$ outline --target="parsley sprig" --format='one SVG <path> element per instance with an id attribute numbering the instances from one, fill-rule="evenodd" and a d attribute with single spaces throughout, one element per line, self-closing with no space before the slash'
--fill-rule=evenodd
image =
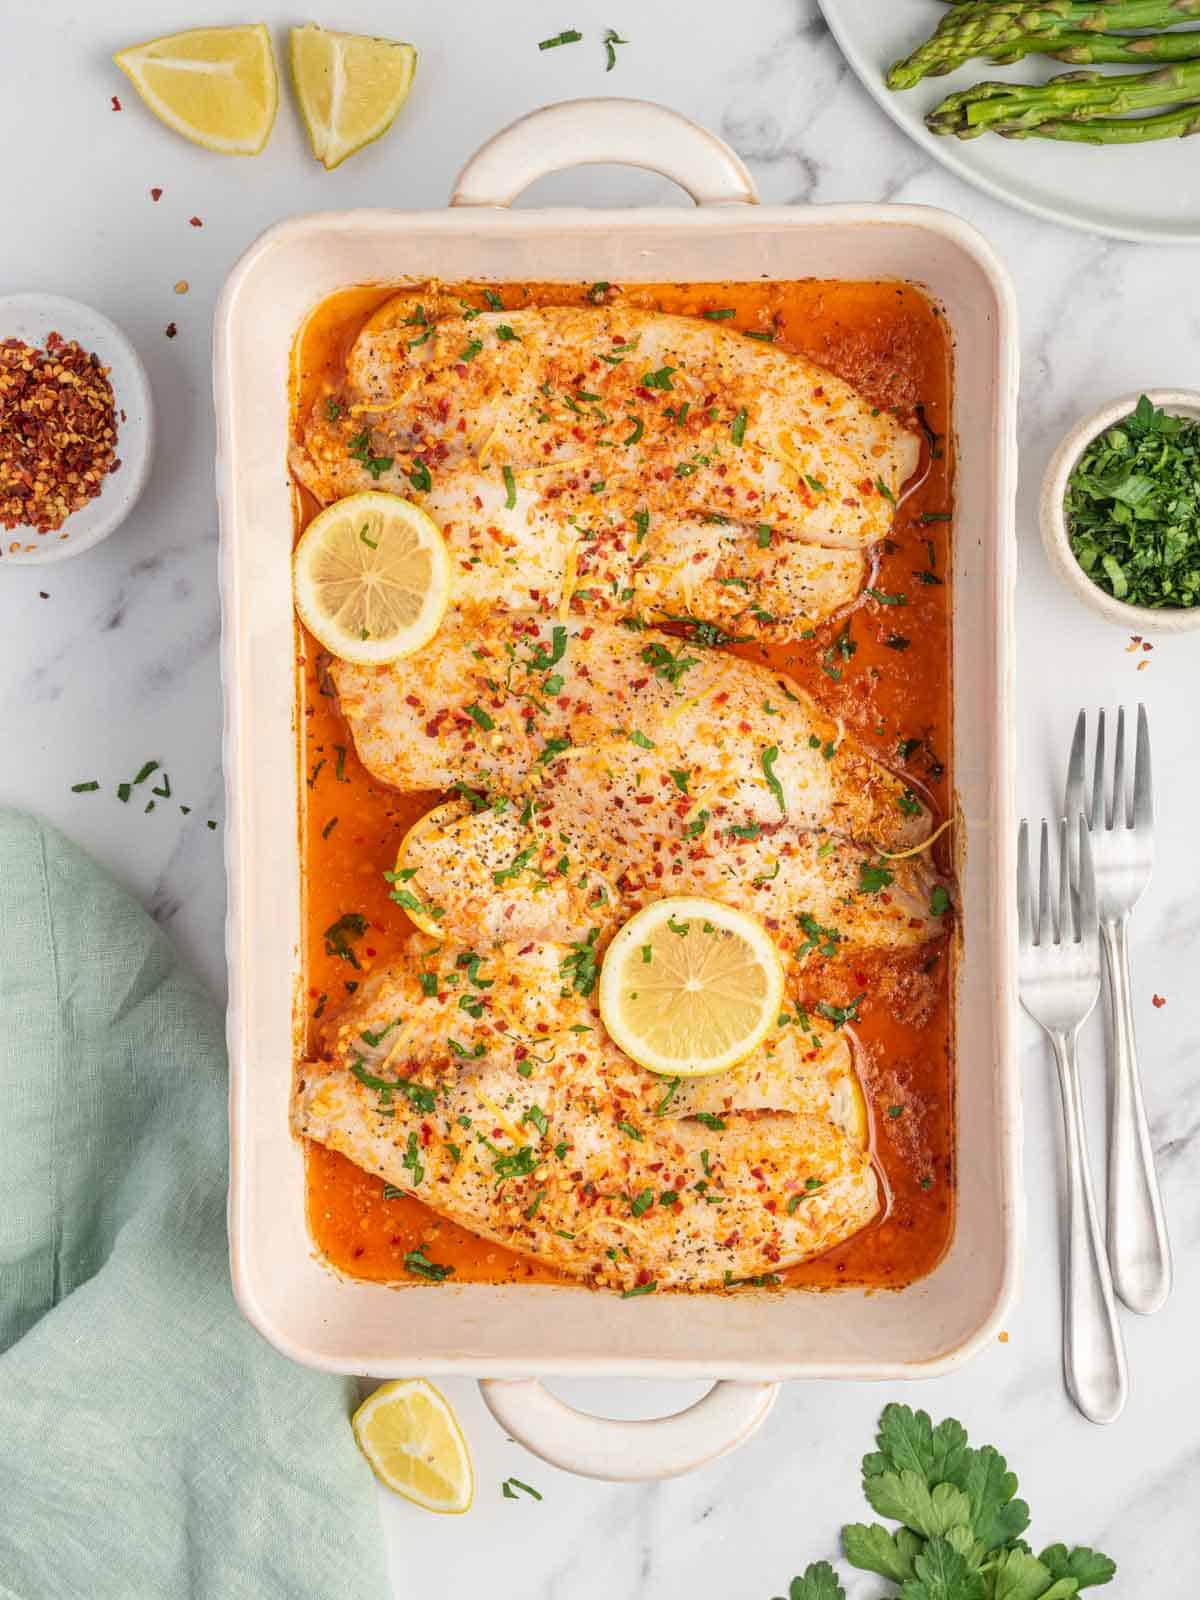
<path id="1" fill-rule="evenodd" d="M 850 1566 L 877 1574 L 894 1586 L 888 1596 L 912 1600 L 1062 1600 L 1110 1582 L 1117 1568 L 1110 1558 L 1085 1546 L 1048 1545 L 1037 1557 L 1023 1537 L 1030 1520 L 1028 1504 L 1016 1497 L 1017 1479 L 995 1447 L 971 1448 L 962 1425 L 951 1417 L 934 1426 L 926 1413 L 893 1403 L 882 1411 L 876 1450 L 863 1458 L 863 1492 L 876 1513 L 902 1525 L 893 1532 L 881 1523 L 851 1523 L 842 1528 L 842 1548 Z M 789 1586 L 789 1600 L 845 1600 L 845 1592 L 831 1564 L 823 1561 L 812 1564 Z"/>

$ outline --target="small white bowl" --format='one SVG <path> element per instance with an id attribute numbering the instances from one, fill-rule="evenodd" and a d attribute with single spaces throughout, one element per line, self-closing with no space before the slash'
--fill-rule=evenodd
<path id="1" fill-rule="evenodd" d="M 137 501 L 148 475 L 153 443 L 153 404 L 147 373 L 131 342 L 116 325 L 95 309 L 68 298 L 37 293 L 27 293 L 0 297 L 0 340 L 15 338 L 40 348 L 52 332 L 77 343 L 108 367 L 116 411 L 116 454 L 122 465 L 104 479 L 100 494 L 68 517 L 59 530 L 44 534 L 24 525 L 11 530 L 0 525 L 0 569 L 7 565 L 43 564 L 67 559 L 99 544 L 125 519 Z M 8 553 L 13 543 L 34 546 Z"/>
<path id="2" fill-rule="evenodd" d="M 1143 392 L 1158 409 L 1200 420 L 1200 391 L 1159 389 L 1139 391 L 1116 400 L 1084 418 L 1067 434 L 1050 462 L 1042 483 L 1039 512 L 1042 543 L 1053 570 L 1086 604 L 1112 621 L 1135 632 L 1179 633 L 1200 628 L 1200 606 L 1185 608 L 1148 608 L 1119 601 L 1095 584 L 1079 565 L 1072 550 L 1065 512 L 1065 500 L 1069 479 L 1085 450 L 1098 436 L 1133 412 Z"/>

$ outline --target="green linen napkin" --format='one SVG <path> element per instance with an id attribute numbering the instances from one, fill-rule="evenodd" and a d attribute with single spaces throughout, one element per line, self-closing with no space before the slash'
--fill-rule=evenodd
<path id="1" fill-rule="evenodd" d="M 220 1016 L 144 911 L 73 845 L 31 817 L 0 809 L 0 1596 L 14 1600 L 379 1600 L 389 1592 L 372 1478 L 348 1427 L 354 1383 L 293 1366 L 268 1346 L 241 1318 L 230 1291 L 226 1239 L 226 1068 Z"/>

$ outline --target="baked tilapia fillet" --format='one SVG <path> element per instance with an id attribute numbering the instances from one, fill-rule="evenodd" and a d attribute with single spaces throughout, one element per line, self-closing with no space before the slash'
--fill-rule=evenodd
<path id="1" fill-rule="evenodd" d="M 918 437 L 827 370 L 715 323 L 613 305 L 482 312 L 435 288 L 396 296 L 369 319 L 350 350 L 344 381 L 317 398 L 290 456 L 295 476 L 324 504 L 364 489 L 388 490 L 418 501 L 443 529 L 454 565 L 454 603 L 468 612 L 493 608 L 643 618 L 693 617 L 743 636 L 790 636 L 851 603 L 867 580 L 870 547 L 889 534 L 899 496 L 920 461 Z"/>
<path id="2" fill-rule="evenodd" d="M 292 1112 L 294 1132 L 328 1146 L 467 1229 L 597 1287 L 700 1290 L 771 1274 L 829 1249 L 868 1225 L 879 1209 L 879 1188 L 870 1157 L 866 1108 L 846 1031 L 783 1021 L 755 1055 L 730 1072 L 680 1083 L 642 1071 L 607 1038 L 591 993 L 595 974 L 570 946 L 503 944 L 466 949 L 414 936 L 396 964 L 371 976 L 322 1036 L 321 1058 L 298 1066 Z"/>

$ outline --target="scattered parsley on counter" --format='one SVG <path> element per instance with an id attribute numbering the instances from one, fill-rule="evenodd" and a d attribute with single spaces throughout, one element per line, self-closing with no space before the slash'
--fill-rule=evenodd
<path id="1" fill-rule="evenodd" d="M 533 1487 L 524 1482 L 512 1476 L 503 1481 L 501 1486 L 503 1497 L 507 1499 L 518 1499 L 517 1489 L 521 1491 L 536 1501 L 543 1501 L 543 1495 Z"/>
<path id="2" fill-rule="evenodd" d="M 544 51 L 572 43 L 581 41 L 583 36 L 579 30 L 573 28 L 564 30 L 557 35 L 538 42 L 538 51 Z"/>
<path id="3" fill-rule="evenodd" d="M 607 58 L 605 71 L 611 71 L 615 65 L 617 60 L 615 46 L 628 44 L 628 40 L 621 37 L 614 29 L 610 28 L 605 31 L 603 41 Z"/>
<path id="4" fill-rule="evenodd" d="M 1200 421 L 1165 413 L 1143 395 L 1133 413 L 1095 439 L 1084 452 L 1069 479 L 1064 505 L 1073 552 L 1081 568 L 1095 584 L 1118 600 L 1154 608 L 1183 608 L 1200 603 Z"/>

